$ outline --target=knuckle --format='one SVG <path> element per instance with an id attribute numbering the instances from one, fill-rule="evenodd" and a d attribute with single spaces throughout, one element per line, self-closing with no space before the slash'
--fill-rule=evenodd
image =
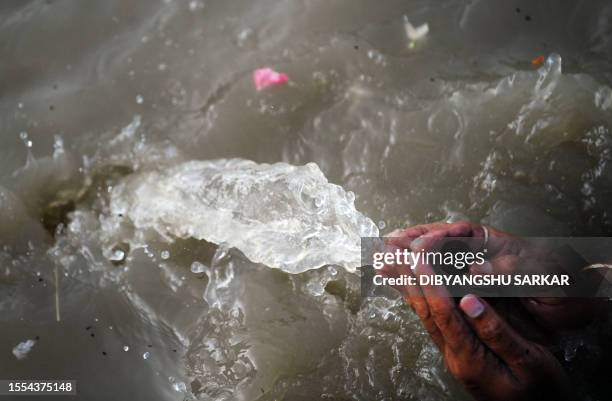
<path id="1" fill-rule="evenodd" d="M 439 327 L 443 329 L 451 326 L 452 322 L 452 314 L 451 314 L 444 310 L 443 310 L 434 309 L 429 312 Z"/>
<path id="2" fill-rule="evenodd" d="M 504 332 L 503 327 L 500 321 L 496 319 L 492 319 L 484 322 L 481 326 L 479 332 L 481 339 L 486 342 L 498 343 L 504 340 Z"/>
<path id="3" fill-rule="evenodd" d="M 411 303 L 418 317 L 422 320 L 428 320 L 431 318 L 431 314 L 429 308 L 422 302 L 416 301 L 412 301 Z"/>

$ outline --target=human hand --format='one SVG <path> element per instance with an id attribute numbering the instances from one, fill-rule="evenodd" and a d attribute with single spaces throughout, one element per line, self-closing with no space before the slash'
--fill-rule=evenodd
<path id="1" fill-rule="evenodd" d="M 538 400 L 574 400 L 565 372 L 555 357 L 543 346 L 527 340 L 520 335 L 497 314 L 495 310 L 482 299 L 470 294 L 463 297 L 458 307 L 443 286 L 426 285 L 411 288 L 410 302 L 442 353 L 447 367 L 453 376 L 460 381 L 477 400 L 517 401 Z M 414 272 L 417 276 L 435 274 L 429 265 L 419 264 Z"/>
<path id="2" fill-rule="evenodd" d="M 559 273 L 561 269 L 556 259 L 551 256 L 549 249 L 538 247 L 522 239 L 495 229 L 468 222 L 446 223 L 441 222 L 417 226 L 392 232 L 385 240 L 390 248 L 411 248 L 415 251 L 422 249 L 429 249 L 445 238 L 456 237 L 482 239 L 482 245 L 486 242 L 487 254 L 487 260 L 484 264 L 471 266 L 470 270 L 471 274 L 522 274 L 537 271 L 541 273 Z M 554 332 L 586 325 L 601 312 L 604 300 L 595 298 L 559 298 L 540 296 L 519 299 L 525 310 L 543 327 Z M 400 273 L 397 267 L 386 268 L 386 273 L 392 275 Z M 399 288 L 400 292 L 407 290 Z"/>

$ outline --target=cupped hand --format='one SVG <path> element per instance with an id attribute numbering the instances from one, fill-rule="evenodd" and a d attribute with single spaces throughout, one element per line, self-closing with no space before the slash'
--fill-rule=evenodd
<path id="1" fill-rule="evenodd" d="M 551 249 L 539 247 L 513 235 L 488 227 L 468 222 L 445 223 L 439 222 L 395 231 L 385 238 L 389 248 L 410 248 L 415 251 L 423 249 L 431 249 L 442 240 L 449 237 L 476 238 L 475 245 L 481 242 L 487 249 L 487 261 L 483 264 L 470 266 L 471 274 L 522 274 L 537 271 L 541 273 L 558 273 L 562 271 L 555 258 L 550 256 Z M 541 296 L 537 297 L 519 298 L 525 309 L 542 327 L 555 332 L 585 326 L 601 313 L 604 303 L 602 299 L 594 298 L 560 298 Z M 392 267 L 385 270 L 389 274 L 397 274 L 401 271 Z M 402 273 L 406 273 L 405 268 Z"/>
<path id="2" fill-rule="evenodd" d="M 453 376 L 460 381 L 477 400 L 497 401 L 574 400 L 568 379 L 562 367 L 554 356 L 542 345 L 527 340 L 519 334 L 484 300 L 473 295 L 468 295 L 462 298 L 458 307 L 443 286 L 425 285 L 414 290 L 411 299 L 414 309 L 441 351 L 447 367 Z M 435 274 L 429 265 L 419 264 L 415 270 L 415 276 Z"/>

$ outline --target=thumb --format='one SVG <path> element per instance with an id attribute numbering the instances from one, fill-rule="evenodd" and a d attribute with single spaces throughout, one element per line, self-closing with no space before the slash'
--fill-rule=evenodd
<path id="1" fill-rule="evenodd" d="M 510 367 L 524 364 L 525 360 L 529 355 L 530 349 L 530 343 L 514 330 L 503 318 L 499 316 L 495 310 L 482 299 L 474 295 L 469 294 L 463 297 L 460 302 L 460 308 L 467 316 L 467 320 L 477 336 L 488 348 Z"/>

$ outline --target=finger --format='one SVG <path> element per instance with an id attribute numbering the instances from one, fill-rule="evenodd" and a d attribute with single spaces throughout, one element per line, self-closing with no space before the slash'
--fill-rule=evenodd
<path id="1" fill-rule="evenodd" d="M 481 237 L 479 230 L 481 230 L 480 226 L 476 226 L 468 222 L 461 221 L 433 229 L 415 239 L 411 244 L 412 251 L 428 250 L 445 238 L 455 237 L 456 238 L 471 238 L 476 236 Z M 482 246 L 482 244 L 479 240 L 478 247 Z"/>
<path id="2" fill-rule="evenodd" d="M 394 263 L 385 263 L 382 268 L 378 270 L 378 273 L 385 277 L 389 277 L 396 278 L 401 276 L 402 274 L 406 274 L 406 270 Z M 386 244 L 384 251 L 386 253 L 394 253 L 401 248 L 399 248 L 393 245 Z M 397 290 L 404 295 L 405 290 L 404 286 L 400 285 L 391 285 L 391 287 Z"/>
<path id="3" fill-rule="evenodd" d="M 394 231 L 390 233 L 385 237 L 385 241 L 389 244 L 402 248 L 406 249 L 410 247 L 410 243 L 416 238 L 426 233 L 429 229 L 425 226 L 417 226 L 406 229 L 399 229 Z"/>
<path id="4" fill-rule="evenodd" d="M 398 285 L 392 287 L 399 291 L 403 296 L 405 300 L 413 310 L 422 322 L 425 328 L 432 338 L 435 344 L 442 350 L 443 342 L 442 336 L 434 321 L 430 312 L 426 301 L 418 285 L 408 285 L 402 286 Z M 398 277 L 402 274 L 413 276 L 412 271 L 408 266 L 399 266 L 395 264 L 386 264 L 378 271 L 383 275 L 389 277 Z M 389 244 L 385 247 L 385 252 L 389 252 L 393 253 L 399 248 L 393 245 Z"/>
<path id="5" fill-rule="evenodd" d="M 474 295 L 469 294 L 463 297 L 460 302 L 460 307 L 465 314 L 469 323 L 480 340 L 495 354 L 510 367 L 522 365 L 525 360 L 528 356 L 531 348 L 528 342 L 521 336 L 482 299 Z"/>
<path id="6" fill-rule="evenodd" d="M 432 285 L 425 281 L 421 281 L 423 277 L 427 276 L 431 279 L 435 274 L 430 266 L 426 264 L 419 264 L 415 270 L 415 276 L 419 283 L 424 283 L 420 287 L 428 306 L 429 312 L 440 332 L 446 347 L 448 347 L 456 354 L 468 352 L 473 348 L 473 335 L 468 325 L 460 312 L 456 306 L 454 301 L 444 286 Z"/>
<path id="7" fill-rule="evenodd" d="M 414 239 L 433 231 L 444 230 L 455 227 L 462 227 L 461 232 L 465 231 L 465 225 L 469 226 L 471 223 L 461 222 L 454 223 L 438 222 L 427 224 L 414 226 L 409 228 L 396 230 L 387 235 L 388 241 L 392 244 L 402 248 L 409 248 L 411 243 Z"/>
<path id="8" fill-rule="evenodd" d="M 481 264 L 479 263 L 475 263 L 471 265 L 470 264 L 469 270 L 468 270 L 470 274 L 477 275 L 487 275 L 494 274 L 494 269 L 492 263 L 489 261 L 483 261 L 485 262 Z"/>
<path id="9" fill-rule="evenodd" d="M 436 345 L 440 350 L 444 350 L 444 340 L 442 334 L 436 324 L 431 313 L 430 312 L 428 304 L 420 288 L 416 285 L 412 286 L 406 286 L 404 298 L 418 317 Z"/>
<path id="10" fill-rule="evenodd" d="M 436 345 L 440 350 L 444 350 L 444 342 L 442 334 L 436 324 L 431 313 L 426 299 L 421 289 L 418 284 L 413 285 L 406 285 L 404 288 L 405 299 L 419 318 L 427 331 Z M 412 269 L 408 269 L 408 273 L 413 277 L 415 277 Z"/>

